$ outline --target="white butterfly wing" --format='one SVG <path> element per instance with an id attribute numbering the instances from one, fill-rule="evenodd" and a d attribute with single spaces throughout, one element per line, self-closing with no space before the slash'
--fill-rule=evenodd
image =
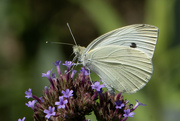
<path id="1" fill-rule="evenodd" d="M 102 80 L 106 87 L 107 87 L 108 91 L 112 92 L 113 88 L 121 92 L 129 93 L 133 93 L 142 88 L 148 81 L 151 77 L 153 68 L 152 65 L 151 58 L 148 57 L 145 53 L 140 51 L 136 48 L 132 48 L 123 46 L 112 45 L 108 45 L 108 46 L 99 47 L 91 50 L 92 51 L 89 51 L 84 59 L 85 63 L 85 66 L 96 73 Z"/>
<path id="2" fill-rule="evenodd" d="M 134 47 L 145 53 L 151 58 L 152 58 L 157 40 L 158 34 L 158 28 L 154 26 L 145 24 L 133 24 L 135 25 L 131 25 L 120 28 L 109 32 L 99 37 L 90 43 L 87 47 L 84 53 L 86 55 L 88 52 L 89 51 L 96 48 L 105 46 L 110 45 L 116 45 L 130 47 Z"/>

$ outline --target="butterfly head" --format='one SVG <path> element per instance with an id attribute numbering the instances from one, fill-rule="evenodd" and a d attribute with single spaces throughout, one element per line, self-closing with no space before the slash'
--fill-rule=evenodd
<path id="1" fill-rule="evenodd" d="M 83 51 L 84 53 L 85 47 L 80 46 L 76 45 L 73 46 L 73 51 L 75 54 L 75 56 L 79 59 L 77 60 L 81 60 L 81 59 L 84 54 Z"/>

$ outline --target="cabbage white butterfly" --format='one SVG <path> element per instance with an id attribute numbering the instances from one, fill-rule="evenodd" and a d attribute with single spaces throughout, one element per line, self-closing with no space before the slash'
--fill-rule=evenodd
<path id="1" fill-rule="evenodd" d="M 114 89 L 121 92 L 128 93 L 133 93 L 139 90 L 146 85 L 151 77 L 153 71 L 152 60 L 158 36 L 158 28 L 154 26 L 145 24 L 135 24 L 116 29 L 105 34 L 92 41 L 86 48 L 81 46 L 75 45 L 73 46 L 73 50 L 79 62 L 84 65 L 87 69 L 91 70 L 97 74 L 102 80 L 102 81 L 110 93 L 114 93 Z"/>

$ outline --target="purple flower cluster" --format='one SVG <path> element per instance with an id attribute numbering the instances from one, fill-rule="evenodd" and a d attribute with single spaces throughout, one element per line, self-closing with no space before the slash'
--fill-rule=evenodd
<path id="1" fill-rule="evenodd" d="M 34 115 L 34 121 L 44 120 L 59 121 L 71 120 L 88 121 L 90 120 L 85 118 L 85 115 L 89 115 L 93 111 L 98 121 L 104 120 L 125 121 L 128 117 L 132 117 L 136 113 L 132 112 L 140 105 L 145 105 L 137 101 L 134 107 L 130 104 L 124 98 L 120 93 L 111 96 L 109 92 L 103 92 L 104 84 L 101 84 L 101 81 L 92 84 L 89 78 L 89 71 L 84 67 L 82 67 L 79 74 L 75 77 L 77 70 L 71 70 L 71 67 L 75 64 L 70 61 L 65 61 L 63 65 L 67 67 L 66 73 L 61 73 L 60 67 L 61 61 L 57 61 L 53 64 L 57 67 L 58 77 L 56 77 L 54 73 L 51 75 L 52 69 L 46 73 L 42 73 L 42 77 L 47 77 L 50 83 L 49 87 L 45 87 L 43 92 L 43 96 L 41 97 L 34 96 L 31 89 L 25 92 L 26 96 L 24 96 L 28 99 L 32 98 L 34 100 L 24 104 L 33 109 Z M 25 121 L 25 116 L 22 120 L 18 118 L 18 121 Z"/>

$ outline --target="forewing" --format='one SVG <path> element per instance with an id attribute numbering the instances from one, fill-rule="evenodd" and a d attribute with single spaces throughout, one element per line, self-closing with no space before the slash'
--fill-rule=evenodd
<path id="1" fill-rule="evenodd" d="M 151 58 L 150 58 L 143 52 L 135 48 L 133 48 L 110 45 L 111 46 L 106 46 L 97 48 L 92 50 L 86 55 L 85 59 L 85 63 L 88 68 L 96 73 L 102 80 L 105 85 L 108 89 L 111 92 L 114 88 L 115 89 L 121 92 L 129 93 L 133 93 L 142 88 L 147 83 L 150 78 L 152 74 L 152 65 Z"/>
<path id="2" fill-rule="evenodd" d="M 157 40 L 158 34 L 158 28 L 154 26 L 145 24 L 133 24 L 135 25 L 131 25 L 120 28 L 109 32 L 99 37 L 93 41 L 88 45 L 86 51 L 85 49 L 85 54 L 86 54 L 91 50 L 96 48 L 105 46 L 110 45 L 117 45 L 129 47 L 134 48 L 136 48 L 145 53 L 151 58 L 152 58 Z"/>

